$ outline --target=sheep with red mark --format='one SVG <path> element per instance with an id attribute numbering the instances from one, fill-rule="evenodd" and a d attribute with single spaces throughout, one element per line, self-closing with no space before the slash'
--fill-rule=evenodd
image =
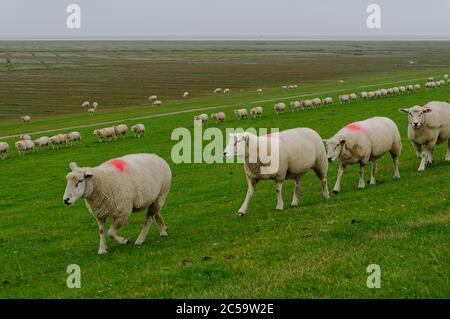
<path id="1" fill-rule="evenodd" d="M 117 139 L 119 137 L 125 138 L 128 132 L 128 126 L 124 124 L 119 124 L 121 125 L 114 126 L 115 139 Z"/>
<path id="2" fill-rule="evenodd" d="M 270 134 L 263 136 L 257 136 L 248 132 L 233 134 L 229 134 L 229 141 L 224 151 L 224 157 L 229 158 L 235 156 L 240 157 L 244 159 L 244 165 L 248 187 L 246 198 L 238 211 L 238 216 L 243 216 L 246 212 L 258 180 L 274 179 L 276 184 L 277 200 L 276 210 L 282 210 L 284 206 L 282 195 L 282 188 L 283 182 L 287 179 L 295 179 L 295 185 L 291 206 L 298 206 L 300 193 L 300 184 L 302 176 L 310 170 L 314 171 L 321 182 L 323 197 L 328 198 L 329 196 L 327 182 L 327 173 L 328 165 L 325 148 L 318 133 L 311 129 L 307 128 L 295 128 L 276 133 Z"/>
<path id="3" fill-rule="evenodd" d="M 0 157 L 2 160 L 7 158 L 9 149 L 9 144 L 5 142 L 0 142 Z"/>
<path id="4" fill-rule="evenodd" d="M 166 227 L 161 212 L 170 189 L 172 176 L 171 169 L 165 160 L 154 154 L 133 154 L 110 160 L 94 168 L 86 167 L 79 167 L 73 162 L 69 164 L 71 172 L 66 175 L 67 185 L 62 199 L 66 205 L 73 205 L 80 197 L 85 200 L 86 206 L 98 223 L 100 237 L 98 254 L 102 255 L 107 252 L 106 237 L 106 221 L 110 216 L 113 220 L 112 224 L 107 233 L 110 238 L 121 244 L 127 244 L 128 240 L 116 234 L 134 211 L 147 210 L 145 221 L 139 236 L 134 245 L 143 245 L 151 224 L 155 220 L 159 228 L 160 236 L 167 236 Z"/>
<path id="5" fill-rule="evenodd" d="M 15 146 L 19 153 L 19 155 L 21 155 L 33 150 L 34 150 L 34 142 L 30 140 L 22 140 L 15 143 Z"/>
<path id="6" fill-rule="evenodd" d="M 144 136 L 145 136 L 145 128 L 144 124 L 136 124 L 131 127 L 131 129 L 133 132 L 135 137 L 140 138 Z"/>
<path id="7" fill-rule="evenodd" d="M 115 139 L 115 131 L 114 127 L 106 127 L 108 128 L 97 129 L 93 131 L 93 135 L 95 135 L 99 138 L 99 142 L 108 141 L 113 141 L 111 140 Z"/>
<path id="8" fill-rule="evenodd" d="M 366 120 L 352 123 L 339 130 L 334 136 L 329 139 L 324 141 L 326 145 L 328 161 L 338 161 L 339 167 L 336 183 L 333 189 L 334 194 L 340 192 L 342 175 L 348 165 L 360 164 L 358 188 L 365 188 L 364 172 L 366 164 L 370 161 L 372 165 L 370 184 L 375 186 L 376 182 L 377 165 L 376 161 L 390 151 L 394 164 L 394 179 L 399 179 L 400 177 L 398 162 L 402 146 L 400 134 L 397 126 L 391 119 L 384 117 L 373 117 Z"/>
<path id="9" fill-rule="evenodd" d="M 427 164 L 431 164 L 433 160 L 433 153 L 435 146 L 443 143 L 447 143 L 447 150 L 445 158 L 446 161 L 450 161 L 450 104 L 446 102 L 433 101 L 421 106 L 416 105 L 410 108 L 401 109 L 398 111 L 408 113 L 408 138 L 416 152 L 417 156 L 421 159 L 420 165 L 417 171 L 423 171 Z"/>

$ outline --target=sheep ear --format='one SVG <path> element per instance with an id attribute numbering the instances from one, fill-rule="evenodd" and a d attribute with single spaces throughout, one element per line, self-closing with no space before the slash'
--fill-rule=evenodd
<path id="1" fill-rule="evenodd" d="M 346 140 L 345 142 L 345 139 L 341 139 L 340 142 L 341 145 L 345 144 Z"/>
<path id="2" fill-rule="evenodd" d="M 72 171 L 76 169 L 77 168 L 79 167 L 77 166 L 76 162 L 71 162 L 69 165 L 69 166 Z"/>
<path id="3" fill-rule="evenodd" d="M 86 171 L 84 175 L 86 179 L 88 179 L 93 177 L 93 173 L 89 171 Z"/>
<path id="4" fill-rule="evenodd" d="M 428 108 L 424 108 L 423 111 L 423 113 L 428 113 L 432 111 L 432 109 Z"/>
<path id="5" fill-rule="evenodd" d="M 403 108 L 405 109 L 399 109 L 399 112 L 408 113 L 409 113 L 409 109 Z"/>

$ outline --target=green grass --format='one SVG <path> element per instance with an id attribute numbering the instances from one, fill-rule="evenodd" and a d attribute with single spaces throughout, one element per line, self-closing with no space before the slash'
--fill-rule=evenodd
<path id="1" fill-rule="evenodd" d="M 174 164 L 170 158 L 171 147 L 177 142 L 170 139 L 171 131 L 178 127 L 193 128 L 192 113 L 140 120 L 148 129 L 145 139 L 128 138 L 110 143 L 96 143 L 91 128 L 80 129 L 84 141 L 72 148 L 35 152 L 19 157 L 13 150 L 9 159 L 0 162 L 2 174 L 0 189 L 0 298 L 187 298 L 446 298 L 450 297 L 449 270 L 450 211 L 448 194 L 450 173 L 450 162 L 444 162 L 445 146 L 436 147 L 435 162 L 423 172 L 417 172 L 419 163 L 406 137 L 407 118 L 397 109 L 436 100 L 450 101 L 450 86 L 442 88 L 378 100 L 326 107 L 276 116 L 273 110 L 273 102 L 263 104 L 265 111 L 263 118 L 238 121 L 232 117 L 232 108 L 223 108 L 227 115 L 226 123 L 218 125 L 207 124 L 224 130 L 229 127 L 277 127 L 281 130 L 294 127 L 312 127 L 323 137 L 329 137 L 347 123 L 377 115 L 390 117 L 397 123 L 402 134 L 403 150 L 400 161 L 401 180 L 393 181 L 392 162 L 388 155 L 379 162 L 378 185 L 357 190 L 357 166 L 349 167 L 344 175 L 341 193 L 326 201 L 321 197 L 320 183 L 311 171 L 303 179 L 300 206 L 295 208 L 286 207 L 282 213 L 275 211 L 276 198 L 273 181 L 261 181 L 244 218 L 237 218 L 236 213 L 245 196 L 246 185 L 242 164 Z M 94 166 L 114 157 L 136 152 L 154 152 L 166 159 L 173 170 L 173 185 L 163 211 L 169 234 L 168 238 L 160 238 L 156 226 L 152 226 L 145 244 L 141 247 L 119 245 L 108 239 L 108 255 L 97 257 L 98 241 L 97 225 L 81 200 L 71 207 L 64 207 L 62 200 L 69 161 L 75 161 L 84 166 Z M 57 115 L 31 123 L 28 130 L 56 128 L 100 120 L 107 120 L 148 112 L 137 106 L 131 112 L 110 110 L 91 120 L 77 115 Z M 226 104 L 230 102 L 249 103 L 259 96 L 243 94 L 227 98 L 199 98 L 185 107 Z M 136 239 L 143 224 L 144 213 L 135 213 L 119 233 L 132 241 Z M 373 262 L 381 266 L 382 289 L 367 289 L 366 284 L 366 267 Z M 67 277 L 66 266 L 74 263 L 81 266 L 81 289 L 67 289 L 65 282 Z M 21 129 L 10 122 L 0 129 L 2 134 L 20 133 Z M 392 72 L 390 78 L 424 77 L 422 72 L 412 73 Z M 284 201 L 288 204 L 292 195 L 293 181 L 284 184 Z M 277 87 L 269 88 L 263 98 L 286 96 Z M 329 169 L 329 188 L 334 185 L 337 170 L 335 162 Z M 374 79 L 369 76 L 358 78 L 359 84 L 379 83 L 381 75 Z M 182 109 L 182 103 L 167 104 L 167 110 Z M 323 89 L 338 89 L 334 83 L 323 84 Z M 302 93 L 314 89 L 311 85 L 298 91 Z"/>

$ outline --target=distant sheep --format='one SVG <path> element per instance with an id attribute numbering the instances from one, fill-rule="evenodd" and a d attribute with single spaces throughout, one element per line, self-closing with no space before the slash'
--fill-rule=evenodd
<path id="1" fill-rule="evenodd" d="M 224 92 L 222 93 L 227 95 L 231 93 L 231 92 L 229 88 L 225 88 L 223 91 Z"/>
<path id="2" fill-rule="evenodd" d="M 352 93 L 348 95 L 350 96 L 349 97 L 350 101 L 357 101 L 357 94 L 353 93 Z"/>
<path id="3" fill-rule="evenodd" d="M 321 104 L 321 99 L 319 98 L 316 98 L 312 99 L 312 102 L 313 106 L 320 106 Z"/>
<path id="4" fill-rule="evenodd" d="M 374 91 L 370 91 L 367 93 L 368 99 L 375 99 L 376 97 L 376 95 Z"/>
<path id="5" fill-rule="evenodd" d="M 93 102 L 92 105 L 92 106 L 96 111 L 98 108 L 98 102 Z"/>
<path id="6" fill-rule="evenodd" d="M 67 145 L 67 142 L 66 135 L 62 134 L 57 134 L 57 135 L 50 137 L 50 139 L 52 146 L 53 150 L 56 146 L 58 148 L 64 145 L 68 146 Z"/>
<path id="7" fill-rule="evenodd" d="M 222 93 L 222 88 L 218 88 L 214 89 L 214 94 L 218 94 Z"/>
<path id="8" fill-rule="evenodd" d="M 415 84 L 413 88 L 414 88 L 415 91 L 417 91 L 421 89 L 421 85 L 419 84 Z"/>
<path id="9" fill-rule="evenodd" d="M 434 77 L 430 77 L 426 78 L 427 83 L 428 82 L 430 82 L 434 81 Z"/>
<path id="10" fill-rule="evenodd" d="M 366 100 L 369 99 L 369 96 L 367 92 L 364 91 L 360 93 L 360 96 L 362 100 Z"/>
<path id="11" fill-rule="evenodd" d="M 9 144 L 5 142 L 0 142 L 0 158 L 3 160 L 7 158 L 9 149 Z"/>
<path id="12" fill-rule="evenodd" d="M 34 141 L 35 146 L 38 150 L 43 147 L 47 147 L 51 144 L 51 140 L 50 138 L 46 136 L 41 136 L 43 137 L 40 137 Z"/>
<path id="13" fill-rule="evenodd" d="M 248 117 L 248 113 L 246 109 L 237 109 L 239 110 L 234 110 L 235 117 L 239 120 L 244 119 L 242 118 L 246 118 Z"/>
<path id="14" fill-rule="evenodd" d="M 400 112 L 408 113 L 408 137 L 417 154 L 421 161 L 418 171 L 424 171 L 426 164 L 431 164 L 433 161 L 433 153 L 435 146 L 444 143 L 448 144 L 445 160 L 450 162 L 450 104 L 445 102 L 433 101 L 426 104 L 422 107 L 417 105 L 407 109 L 400 109 Z M 422 149 L 422 144 L 425 147 Z"/>
<path id="15" fill-rule="evenodd" d="M 162 105 L 162 101 L 161 100 L 157 100 L 153 102 L 152 105 L 158 107 Z"/>
<path id="16" fill-rule="evenodd" d="M 348 103 L 350 102 L 350 98 L 349 95 L 340 95 L 339 98 L 341 104 Z"/>
<path id="17" fill-rule="evenodd" d="M 290 106 L 292 111 L 298 111 L 301 107 L 302 106 L 300 101 L 292 101 L 291 103 L 290 101 Z"/>
<path id="18" fill-rule="evenodd" d="M 449 75 L 448 74 L 444 74 L 444 80 L 448 80 L 449 79 Z"/>
<path id="19" fill-rule="evenodd" d="M 27 134 L 21 134 L 19 137 L 20 140 L 31 140 L 31 137 Z"/>
<path id="20" fill-rule="evenodd" d="M 202 124 L 206 124 L 208 121 L 208 115 L 204 113 L 199 115 L 194 116 L 194 120 L 197 121 L 201 121 Z"/>
<path id="21" fill-rule="evenodd" d="M 277 114 L 282 113 L 285 111 L 286 105 L 285 103 L 281 102 L 280 103 L 276 103 L 274 106 L 274 108 Z"/>
<path id="22" fill-rule="evenodd" d="M 327 97 L 322 100 L 322 104 L 327 105 L 329 105 L 333 104 L 333 98 L 331 97 Z"/>
<path id="23" fill-rule="evenodd" d="M 213 113 L 212 112 L 211 117 L 215 122 L 216 123 L 223 123 L 225 119 L 225 117 L 226 117 L 224 112 L 216 112 L 218 113 Z"/>
<path id="24" fill-rule="evenodd" d="M 256 90 L 257 94 L 262 94 L 263 93 L 263 89 L 260 88 Z"/>
<path id="25" fill-rule="evenodd" d="M 19 155 L 21 155 L 33 150 L 34 150 L 34 142 L 30 140 L 22 140 L 15 143 L 15 146 L 19 153 Z"/>
<path id="26" fill-rule="evenodd" d="M 148 102 L 153 102 L 157 100 L 158 99 L 157 95 L 153 95 L 148 98 Z"/>
<path id="27" fill-rule="evenodd" d="M 96 109 L 95 108 L 91 108 L 91 107 L 87 109 L 89 115 L 92 115 L 96 113 Z"/>
<path id="28" fill-rule="evenodd" d="M 407 92 L 413 92 L 414 90 L 414 86 L 412 85 L 407 85 L 406 88 Z"/>
<path id="29" fill-rule="evenodd" d="M 81 136 L 80 132 L 76 131 L 74 131 L 65 135 L 66 139 L 66 143 L 68 143 L 71 147 L 75 142 L 80 141 L 81 141 Z"/>
<path id="30" fill-rule="evenodd" d="M 112 216 L 113 222 L 107 233 L 110 238 L 121 244 L 127 244 L 129 240 L 117 235 L 117 232 L 134 211 L 146 209 L 147 213 L 142 230 L 134 245 L 143 245 L 151 224 L 155 219 L 161 236 L 167 236 L 166 227 L 161 212 L 170 189 L 172 176 L 170 168 L 166 161 L 154 154 L 134 154 L 110 160 L 94 168 L 85 167 L 81 168 L 74 162 L 69 164 L 71 171 L 66 177 L 67 183 L 63 198 L 65 205 L 71 205 L 80 198 L 84 198 L 87 208 L 96 219 L 100 233 L 99 256 L 107 253 L 106 236 L 106 219 Z"/>
<path id="31" fill-rule="evenodd" d="M 128 126 L 124 124 L 119 124 L 121 125 L 114 126 L 114 131 L 115 139 L 117 139 L 119 137 L 125 138 L 128 132 Z"/>
<path id="32" fill-rule="evenodd" d="M 140 138 L 144 136 L 145 136 L 145 126 L 142 124 L 136 124 L 131 127 L 131 129 L 133 132 L 135 137 Z"/>
<path id="33" fill-rule="evenodd" d="M 261 117 L 263 113 L 263 108 L 259 106 L 257 106 L 252 108 L 251 107 L 250 113 L 254 118 L 259 117 Z"/>
<path id="34" fill-rule="evenodd" d="M 113 127 L 106 127 L 108 128 L 97 129 L 93 131 L 93 135 L 95 135 L 99 138 L 98 142 L 109 141 L 113 141 L 111 140 L 115 139 L 115 131 Z"/>
<path id="35" fill-rule="evenodd" d="M 302 101 L 302 104 L 303 108 L 310 108 L 314 105 L 313 104 L 312 100 L 306 100 Z"/>
<path id="36" fill-rule="evenodd" d="M 184 92 L 182 96 L 183 98 L 187 98 L 189 96 L 189 92 L 185 91 L 187 92 Z"/>
<path id="37" fill-rule="evenodd" d="M 82 103 L 81 106 L 81 107 L 85 108 L 90 106 L 90 102 L 88 101 L 86 101 Z"/>
<path id="38" fill-rule="evenodd" d="M 31 117 L 27 115 L 26 116 L 22 116 L 21 119 L 24 123 L 27 123 L 31 121 Z"/>
<path id="39" fill-rule="evenodd" d="M 327 156 L 329 161 L 339 160 L 339 168 L 336 183 L 333 189 L 333 193 L 338 193 L 341 189 L 341 180 L 346 166 L 359 163 L 360 167 L 358 188 L 365 188 L 364 172 L 366 164 L 370 161 L 372 164 L 370 183 L 372 185 L 376 184 L 377 160 L 390 151 L 394 164 L 394 179 L 400 179 L 398 161 L 402 147 L 400 134 L 396 125 L 393 121 L 385 117 L 373 117 L 366 120 L 349 124 L 336 133 L 332 138 L 325 140 L 327 151 Z"/>

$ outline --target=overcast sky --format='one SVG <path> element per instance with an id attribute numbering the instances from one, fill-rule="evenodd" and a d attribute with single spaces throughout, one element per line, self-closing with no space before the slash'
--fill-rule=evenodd
<path id="1" fill-rule="evenodd" d="M 373 39 L 386 37 L 403 38 L 417 37 L 426 39 L 443 38 L 450 39 L 450 0 L 250 0 L 68 0 L 0 0 L 0 39 L 37 39 L 60 38 L 68 39 L 103 38 L 132 38 L 136 39 L 173 38 L 267 38 L 342 38 L 359 37 Z M 66 27 L 67 6 L 73 3 L 81 6 L 81 29 L 70 29 Z M 366 7 L 373 2 L 381 7 L 381 29 L 369 29 L 366 24 L 367 16 Z"/>

